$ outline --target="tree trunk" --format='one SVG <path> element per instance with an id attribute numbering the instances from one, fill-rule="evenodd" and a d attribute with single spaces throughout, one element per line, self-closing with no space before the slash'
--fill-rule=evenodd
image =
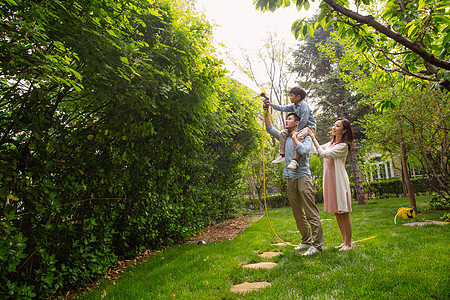
<path id="1" fill-rule="evenodd" d="M 417 214 L 417 210 L 414 192 L 412 186 L 409 175 L 407 164 L 406 152 L 405 147 L 403 142 L 403 138 L 400 139 L 401 145 L 400 143 L 401 149 L 400 148 L 401 152 L 402 174 L 402 178 L 406 184 L 407 190 L 408 195 L 410 203 L 410 206 L 414 208 L 414 209 Z"/>
<path id="2" fill-rule="evenodd" d="M 260 188 L 256 188 L 257 192 L 259 205 L 259 209 L 260 213 L 262 212 L 263 208 L 263 202 L 262 197 L 264 197 L 260 194 L 262 194 L 262 190 Z"/>
<path id="3" fill-rule="evenodd" d="M 359 166 L 357 153 L 355 148 L 351 148 L 348 156 L 354 183 L 356 192 L 356 198 L 358 202 L 359 205 L 364 205 L 368 204 L 364 191 L 363 185 L 362 182 L 362 178 Z"/>

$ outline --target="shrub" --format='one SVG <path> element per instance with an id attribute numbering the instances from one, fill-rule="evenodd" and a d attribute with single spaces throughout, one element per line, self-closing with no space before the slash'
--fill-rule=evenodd
<path id="1" fill-rule="evenodd" d="M 395 177 L 387 180 L 383 180 L 368 182 L 364 182 L 363 185 L 366 191 L 377 198 L 382 199 L 380 198 L 397 197 L 401 197 L 403 193 L 403 184 L 401 179 Z M 425 194 L 433 192 L 433 189 L 429 182 L 429 179 L 426 177 L 420 177 L 416 178 L 412 178 L 411 183 L 415 194 Z"/>
<path id="2" fill-rule="evenodd" d="M 266 200 L 267 208 L 277 208 L 282 207 L 289 206 L 289 202 L 286 196 L 281 194 L 277 194 L 273 195 L 266 195 Z M 250 196 L 245 196 L 245 204 L 244 204 L 246 208 L 254 210 L 259 210 L 259 199 L 257 195 L 252 195 Z M 264 198 L 265 197 L 261 196 L 261 205 L 262 205 L 261 209 L 264 210 Z"/>
<path id="3" fill-rule="evenodd" d="M 210 27 L 202 18 L 168 1 L 135 1 L 131 4 L 108 1 L 47 2 L 24 0 L 2 2 L 0 9 L 6 25 L 0 40 L 4 46 L 0 54 L 1 69 L 0 84 L 0 239 L 0 298 L 53 298 L 64 289 L 75 289 L 96 279 L 119 257 L 132 257 L 145 248 L 159 248 L 190 236 L 203 226 L 229 218 L 236 204 L 231 201 L 239 191 L 240 165 L 256 140 L 253 99 L 248 91 L 237 83 L 226 78 L 209 42 Z"/>
<path id="4" fill-rule="evenodd" d="M 432 197 L 429 202 L 429 206 L 431 209 L 438 210 L 445 210 L 450 209 L 450 198 L 446 197 L 444 197 L 436 193 L 433 193 Z"/>

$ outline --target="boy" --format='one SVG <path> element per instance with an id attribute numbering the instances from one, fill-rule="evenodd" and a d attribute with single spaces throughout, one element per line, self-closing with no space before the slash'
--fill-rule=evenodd
<path id="1" fill-rule="evenodd" d="M 276 110 L 286 112 L 294 112 L 299 116 L 300 120 L 296 130 L 298 139 L 302 142 L 304 138 L 308 135 L 308 127 L 315 131 L 316 129 L 316 122 L 309 106 L 303 101 L 306 97 L 306 91 L 298 85 L 290 89 L 289 96 L 292 104 L 288 105 L 280 105 L 272 104 L 267 98 L 264 103 L 272 107 Z M 280 132 L 280 155 L 271 163 L 279 163 L 285 161 L 285 145 L 287 137 L 289 132 L 285 129 Z M 295 153 L 294 159 L 290 162 L 287 168 L 290 169 L 295 169 L 299 166 L 298 162 L 299 154 Z"/>

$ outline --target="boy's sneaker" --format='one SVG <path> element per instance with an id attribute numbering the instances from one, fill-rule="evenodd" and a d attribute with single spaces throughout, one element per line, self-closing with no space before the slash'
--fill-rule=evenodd
<path id="1" fill-rule="evenodd" d="M 321 250 L 318 249 L 313 246 L 311 246 L 306 252 L 301 255 L 304 256 L 309 256 L 319 254 L 321 253 Z"/>
<path id="2" fill-rule="evenodd" d="M 290 164 L 286 167 L 289 169 L 297 169 L 299 166 L 298 162 L 294 159 L 289 163 Z"/>
<path id="3" fill-rule="evenodd" d="M 301 243 L 302 244 L 300 244 L 293 249 L 298 250 L 309 248 L 311 247 L 310 245 Z"/>
<path id="4" fill-rule="evenodd" d="M 285 157 L 280 155 L 278 156 L 277 156 L 275 160 L 272 161 L 273 164 L 281 163 L 281 162 L 285 161 Z"/>

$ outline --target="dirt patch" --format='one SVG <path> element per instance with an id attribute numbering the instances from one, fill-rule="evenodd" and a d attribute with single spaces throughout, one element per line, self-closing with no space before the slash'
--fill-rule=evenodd
<path id="1" fill-rule="evenodd" d="M 195 244 L 203 242 L 211 242 L 227 240 L 231 240 L 246 229 L 250 225 L 254 222 L 260 219 L 264 215 L 248 215 L 225 221 L 216 225 L 211 226 L 204 228 L 202 232 L 196 236 L 192 237 L 185 242 L 188 244 Z"/>

